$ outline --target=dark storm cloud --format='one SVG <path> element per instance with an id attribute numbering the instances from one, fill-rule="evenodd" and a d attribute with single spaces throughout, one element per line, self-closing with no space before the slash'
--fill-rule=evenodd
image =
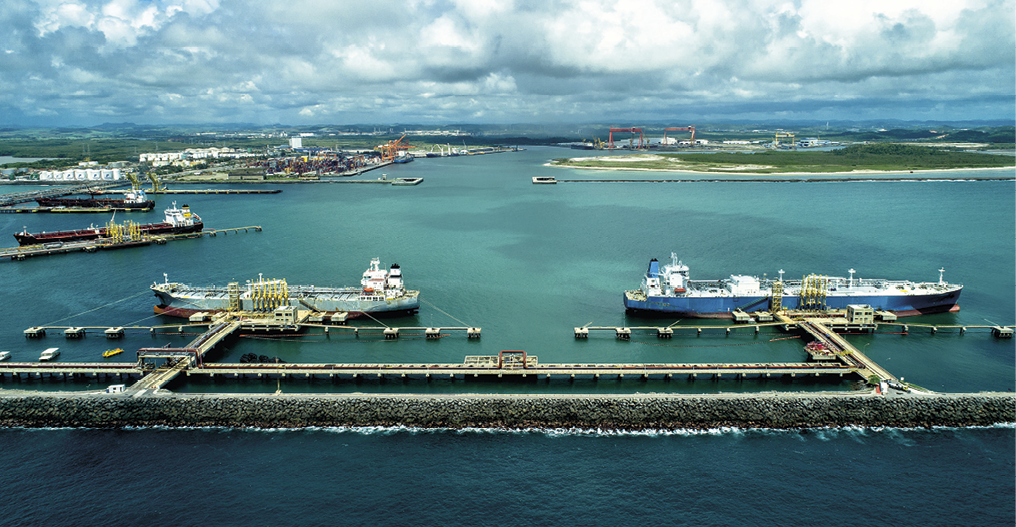
<path id="1" fill-rule="evenodd" d="M 945 4 L 916 1 L 676 2 L 641 0 L 570 2 L 383 0 L 350 4 L 319 0 L 248 2 L 235 0 L 8 0 L 0 5 L 0 20 L 9 30 L 0 35 L 0 114 L 6 124 L 38 122 L 84 124 L 113 120 L 144 122 L 368 122 L 386 120 L 435 122 L 665 118 L 667 112 L 683 118 L 812 112 L 816 118 L 848 118 L 859 111 L 952 118 L 995 118 L 1012 116 L 1016 55 L 1013 2 L 968 0 Z"/>

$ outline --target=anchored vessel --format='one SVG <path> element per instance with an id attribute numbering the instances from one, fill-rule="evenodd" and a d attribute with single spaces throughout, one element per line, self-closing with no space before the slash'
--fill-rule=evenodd
<path id="1" fill-rule="evenodd" d="M 164 283 L 154 283 L 151 288 L 160 302 L 154 308 L 154 313 L 185 318 L 200 312 L 240 311 L 271 312 L 281 307 L 292 307 L 326 313 L 347 312 L 351 317 L 367 313 L 372 315 L 379 314 L 415 313 L 419 308 L 419 291 L 405 290 L 402 271 L 398 264 L 394 264 L 387 270 L 380 266 L 380 259 L 374 258 L 362 276 L 361 287 L 341 288 L 318 287 L 313 285 L 288 285 L 284 279 L 267 279 L 260 277 L 256 280 L 249 280 L 243 285 L 233 282 L 224 287 L 193 287 L 182 283 L 169 282 L 167 276 Z"/>
<path id="2" fill-rule="evenodd" d="M 140 224 L 138 228 L 142 234 L 178 234 L 200 232 L 203 228 L 203 222 L 199 216 L 191 212 L 187 204 L 177 209 L 175 201 L 172 207 L 165 210 L 165 221 L 160 223 Z M 25 230 L 14 235 L 20 245 L 33 245 L 52 242 L 61 242 L 98 239 L 106 236 L 107 227 L 97 227 L 93 226 L 85 229 L 49 232 L 30 234 Z"/>
<path id="3" fill-rule="evenodd" d="M 943 282 L 944 269 L 940 269 L 939 282 L 914 282 L 907 280 L 869 279 L 854 278 L 855 269 L 849 269 L 849 278 L 809 275 L 800 280 L 784 280 L 782 269 L 778 280 L 742 275 L 731 275 L 729 279 L 709 280 L 689 280 L 689 267 L 685 265 L 672 252 L 672 263 L 661 267 L 657 259 L 653 258 L 638 290 L 625 291 L 623 301 L 628 312 L 671 313 L 687 317 L 710 318 L 728 317 L 735 309 L 747 312 L 784 309 L 801 310 L 844 309 L 849 305 L 868 305 L 877 310 L 891 311 L 900 316 L 907 316 L 960 310 L 957 304 L 963 285 Z"/>
<path id="4" fill-rule="evenodd" d="M 92 208 L 106 208 L 122 210 L 143 211 L 151 210 L 155 205 L 154 201 L 148 200 L 143 189 L 136 189 L 124 192 L 124 199 L 102 198 L 97 198 L 93 196 L 89 198 L 68 198 L 40 197 L 35 199 L 41 207 L 69 207 Z"/>

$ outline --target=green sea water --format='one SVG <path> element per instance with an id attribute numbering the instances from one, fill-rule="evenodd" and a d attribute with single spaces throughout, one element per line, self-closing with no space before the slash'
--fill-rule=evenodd
<path id="1" fill-rule="evenodd" d="M 663 183 L 568 183 L 533 185 L 532 176 L 554 176 L 560 179 L 660 179 L 658 173 L 564 169 L 544 166 L 553 157 L 583 155 L 580 151 L 536 147 L 524 151 L 480 156 L 428 159 L 366 173 L 360 179 L 424 177 L 420 186 L 327 183 L 279 185 L 282 194 L 237 196 L 157 196 L 156 212 L 119 215 L 135 221 L 156 221 L 173 201 L 190 205 L 210 229 L 262 225 L 261 231 L 174 242 L 167 245 L 93 254 L 80 253 L 0 263 L 5 288 L 0 349 L 13 351 L 14 360 L 34 360 L 45 347 L 61 347 L 61 361 L 96 361 L 112 344 L 97 332 L 77 342 L 52 333 L 43 340 L 26 340 L 20 332 L 33 325 L 149 325 L 177 320 L 153 316 L 149 284 L 165 279 L 202 286 L 264 277 L 285 278 L 290 284 L 355 285 L 372 257 L 402 265 L 408 287 L 420 290 L 423 304 L 417 316 L 381 320 L 391 326 L 481 326 L 483 338 L 469 341 L 460 331 L 433 342 L 409 331 L 395 342 L 363 333 L 359 338 L 309 331 L 289 337 L 245 337 L 228 341 L 208 359 L 235 363 L 245 352 L 277 357 L 289 362 L 460 363 L 466 355 L 494 355 L 503 350 L 524 350 L 544 363 L 793 362 L 805 360 L 801 342 L 775 330 L 726 337 L 722 332 L 660 341 L 650 332 L 625 343 L 606 330 L 579 341 L 572 336 L 574 326 L 648 326 L 727 323 L 697 320 L 653 319 L 626 315 L 621 300 L 623 290 L 636 288 L 651 257 L 667 260 L 673 251 L 690 267 L 693 279 L 720 278 L 735 274 L 802 276 L 811 273 L 844 276 L 851 267 L 862 277 L 934 281 L 943 266 L 946 280 L 964 284 L 960 312 L 906 319 L 915 323 L 966 325 L 1015 323 L 1014 183 L 1010 181 L 955 181 L 984 171 L 935 172 L 936 181 Z M 926 388 L 952 392 L 1011 389 L 1014 381 L 1013 343 L 980 331 L 901 334 L 886 325 L 876 334 L 848 338 L 893 373 Z M 289 381 L 288 391 L 531 392 L 716 392 L 774 390 L 850 390 L 853 380 L 767 380 L 533 381 Z M 5 215 L 0 215 L 0 231 L 77 229 L 109 219 L 95 215 Z M 208 381 L 194 377 L 171 384 L 173 391 L 275 391 L 275 382 Z M 182 345 L 196 336 L 189 333 L 181 336 L 137 334 L 114 344 L 127 350 L 128 361 L 139 347 Z M 43 389 L 95 389 L 90 383 L 29 382 L 19 386 Z M 357 326 L 379 326 L 373 320 L 358 320 Z"/>
<path id="2" fill-rule="evenodd" d="M 121 251 L 0 262 L 0 349 L 12 351 L 14 360 L 34 360 L 46 347 L 61 347 L 61 361 L 96 361 L 109 346 L 123 346 L 129 358 L 138 347 L 184 344 L 194 336 L 134 335 L 114 344 L 96 333 L 75 341 L 52 333 L 41 341 L 23 338 L 23 329 L 41 324 L 124 325 L 169 322 L 153 315 L 149 284 L 168 278 L 200 285 L 271 276 L 302 284 L 355 285 L 372 256 L 403 266 L 408 286 L 420 290 L 425 303 L 417 316 L 383 320 L 399 326 L 480 325 L 484 335 L 477 341 L 456 333 L 435 341 L 407 335 L 397 341 L 312 335 L 273 340 L 238 338 L 211 353 L 210 360 L 234 361 L 247 352 L 304 362 L 459 362 L 466 356 L 521 348 L 547 362 L 698 362 L 805 359 L 800 342 L 785 335 L 680 337 L 660 342 L 652 334 L 621 343 L 609 332 L 576 342 L 571 333 L 576 325 L 659 325 L 674 322 L 625 316 L 621 292 L 637 286 L 650 258 L 677 252 L 697 278 L 721 278 L 730 274 L 837 274 L 854 267 L 860 276 L 936 280 L 942 266 L 949 281 L 964 283 L 960 312 L 907 320 L 941 324 L 1013 323 L 1016 261 L 1014 182 L 698 183 L 600 183 L 532 185 L 531 176 L 651 179 L 659 174 L 573 171 L 542 166 L 547 160 L 582 153 L 548 147 L 518 153 L 424 160 L 385 169 L 389 177 L 422 175 L 425 183 L 414 187 L 331 184 L 286 185 L 282 194 L 262 196 L 197 196 L 184 199 L 211 229 L 261 224 L 265 230 Z M 612 433 L 593 430 L 466 431 L 365 428 L 286 430 L 196 429 L 0 430 L 0 480 L 6 484 L 0 513 L 9 525 L 87 525 L 105 523 L 154 526 L 217 525 L 641 525 L 794 526 L 878 524 L 937 526 L 1014 524 L 1015 438 L 1012 424 L 988 428 L 908 430 L 884 429 L 736 430 Z M 952 392 L 1012 389 L 1014 382 L 1014 343 L 982 333 L 881 332 L 848 339 L 895 374 L 928 388 Z M 599 382 L 383 381 L 286 381 L 283 391 L 542 392 L 582 393 L 667 391 L 692 392 L 850 389 L 850 382 L 603 380 Z M 0 214 L 0 232 L 67 229 L 106 220 L 97 216 Z M 199 381 L 193 377 L 170 388 L 188 392 L 276 391 L 275 381 Z M 0 390 L 95 390 L 97 383 L 6 378 Z M 161 212 L 127 215 L 135 221 L 158 221 Z M 175 198 L 158 196 L 159 210 Z"/>

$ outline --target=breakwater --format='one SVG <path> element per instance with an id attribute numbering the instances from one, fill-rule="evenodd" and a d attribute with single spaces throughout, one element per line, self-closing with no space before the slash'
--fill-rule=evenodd
<path id="1" fill-rule="evenodd" d="M 790 429 L 794 428 L 851 426 L 874 427 L 986 426 L 1016 422 L 1016 394 L 1001 393 L 882 396 L 869 393 L 847 394 L 783 393 L 696 395 L 651 394 L 619 395 L 405 395 L 374 394 L 304 395 L 189 395 L 167 394 L 145 397 L 127 397 L 120 395 L 8 393 L 0 393 L 0 426 L 117 428 L 131 426 L 291 428 L 337 426 L 403 426 L 425 428 L 491 427 L 512 429 L 531 428 L 579 428 L 625 430 L 700 429 L 722 427 Z"/>

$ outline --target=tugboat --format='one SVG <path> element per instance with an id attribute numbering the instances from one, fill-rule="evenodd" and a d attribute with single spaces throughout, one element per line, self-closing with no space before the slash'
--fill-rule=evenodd
<path id="1" fill-rule="evenodd" d="M 187 204 L 178 209 L 173 201 L 173 206 L 165 210 L 165 222 L 138 225 L 142 234 L 178 234 L 200 232 L 203 228 L 203 222 L 199 216 L 191 212 Z M 13 235 L 21 246 L 49 243 L 99 239 L 106 236 L 106 228 L 93 226 L 83 229 L 66 231 L 46 232 L 31 234 L 26 229 Z"/>

